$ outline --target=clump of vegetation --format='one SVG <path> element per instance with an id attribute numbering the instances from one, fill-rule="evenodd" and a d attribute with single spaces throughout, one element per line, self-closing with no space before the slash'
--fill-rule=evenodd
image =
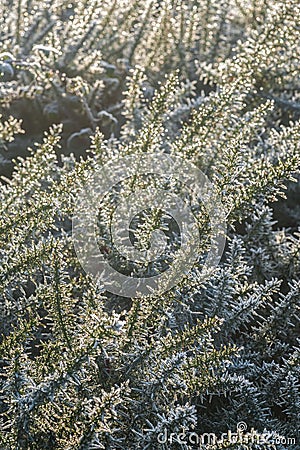
<path id="1" fill-rule="evenodd" d="M 177 438 L 183 429 L 198 434 L 235 432 L 238 423 L 245 422 L 252 433 L 269 432 L 268 443 L 202 443 L 206 449 L 299 448 L 299 349 L 300 249 L 298 184 L 300 154 L 299 143 L 299 5 L 293 1 L 238 1 L 136 0 L 66 2 L 62 0 L 4 0 L 1 5 L 0 104 L 2 115 L 0 129 L 2 180 L 0 195 L 0 287 L 1 291 L 0 326 L 0 450 L 38 449 L 194 449 L 194 443 Z M 76 195 L 93 174 L 100 173 L 104 165 L 127 155 L 140 155 L 145 153 L 168 154 L 188 160 L 206 174 L 214 184 L 227 213 L 227 245 L 219 267 L 204 280 L 201 276 L 203 254 L 199 253 L 197 263 L 178 285 L 164 294 L 128 299 L 105 291 L 83 271 L 73 246 L 71 222 L 76 212 Z M 147 240 L 157 225 L 148 209 L 136 229 L 139 241 Z M 169 184 L 169 178 L 159 180 L 134 178 L 134 186 Z M 207 238 L 211 232 L 205 220 L 200 225 L 200 233 Z M 114 202 L 104 204 L 107 218 L 114 212 Z M 10 177 L 11 157 L 24 155 L 29 142 L 27 153 L 15 163 Z M 166 434 L 175 438 L 162 443 L 157 436 Z M 109 254 L 109 243 L 105 241 L 104 251 Z"/>

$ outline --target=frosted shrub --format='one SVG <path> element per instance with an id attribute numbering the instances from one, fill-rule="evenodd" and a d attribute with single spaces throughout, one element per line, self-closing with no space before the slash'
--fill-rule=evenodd
<path id="1" fill-rule="evenodd" d="M 202 449 L 299 448 L 299 256 L 300 250 L 299 229 L 279 227 L 274 217 L 274 202 L 288 195 L 299 174 L 299 116 L 297 68 L 299 64 L 299 8 L 295 2 L 179 1 L 87 1 L 75 4 L 63 1 L 6 1 L 1 6 L 2 76 L 0 86 L 2 115 L 0 129 L 1 150 L 5 158 L 13 140 L 32 133 L 31 122 L 43 118 L 34 131 L 46 128 L 29 151 L 29 156 L 16 161 L 12 177 L 2 179 L 0 198 L 0 335 L 0 450 L 27 449 L 112 449 L 194 449 L 196 444 L 179 438 L 184 431 L 199 436 L 239 431 L 239 442 L 203 443 Z M 124 297 L 95 284 L 92 276 L 84 271 L 74 247 L 71 224 L 78 211 L 77 196 L 95 174 L 104 174 L 106 165 L 130 156 L 137 160 L 150 153 L 191 163 L 210 179 L 227 215 L 226 246 L 219 265 L 202 277 L 202 268 L 212 231 L 204 206 L 189 193 L 203 246 L 194 252 L 195 262 L 173 288 L 142 296 Z M 106 196 L 97 216 L 99 250 L 126 276 L 139 276 L 141 268 L 119 258 L 109 234 L 100 233 L 110 226 L 117 200 L 138 189 L 166 187 L 180 194 L 182 186 L 171 177 L 133 174 Z M 176 225 L 148 202 L 141 216 L 137 216 L 131 230 L 140 249 L 147 249 L 152 233 L 160 227 L 174 244 L 166 261 L 171 265 L 180 241 Z M 83 135 L 90 139 L 81 158 L 70 152 Z M 250 435 L 269 433 L 267 441 L 248 441 Z M 160 258 L 147 272 L 151 276 L 166 263 Z"/>

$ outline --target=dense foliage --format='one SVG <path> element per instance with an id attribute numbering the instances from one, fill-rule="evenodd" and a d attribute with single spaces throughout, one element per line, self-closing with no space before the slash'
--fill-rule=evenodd
<path id="1" fill-rule="evenodd" d="M 299 331 L 300 271 L 299 186 L 299 121 L 300 7 L 295 0 L 152 0 L 84 0 L 78 3 L 62 0 L 3 0 L 0 6 L 0 103 L 1 184 L 0 199 L 0 296 L 0 450 L 190 449 L 198 448 L 213 449 L 300 449 L 299 423 L 300 411 L 300 360 Z M 138 298 L 119 297 L 101 289 L 83 270 L 73 248 L 71 218 L 76 212 L 76 194 L 93 173 L 100 172 L 103 165 L 122 156 L 152 153 L 176 155 L 194 163 L 214 184 L 227 213 L 227 245 L 220 264 L 205 280 L 201 276 L 201 259 L 175 288 L 162 294 Z M 269 432 L 268 442 L 232 442 L 195 444 L 177 438 L 184 429 L 198 434 L 234 432 L 243 421 L 251 434 Z M 138 241 L 147 240 L 155 227 L 151 211 L 145 213 L 143 226 L 137 226 Z M 174 437 L 165 443 L 157 438 L 165 433 Z M 202 221 L 202 235 L 210 234 L 206 221 Z M 107 203 L 108 217 L 115 205 Z M 142 187 L 145 180 L 138 178 L 135 182 Z M 247 432 L 240 429 L 240 439 Z"/>

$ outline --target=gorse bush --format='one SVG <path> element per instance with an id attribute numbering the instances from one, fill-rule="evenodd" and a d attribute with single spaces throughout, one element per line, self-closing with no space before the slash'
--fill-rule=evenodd
<path id="1" fill-rule="evenodd" d="M 28 156 L 15 162 L 12 177 L 2 177 L 0 196 L 0 280 L 1 298 L 0 321 L 0 448 L 4 450 L 114 449 L 300 449 L 299 345 L 300 255 L 299 211 L 296 204 L 300 152 L 299 145 L 299 31 L 300 15 L 298 2 L 252 1 L 84 1 L 80 2 L 7 0 L 1 3 L 1 26 L 0 85 L 1 113 L 0 138 L 3 167 L 16 144 L 20 155 L 27 144 L 33 140 Z M 71 222 L 78 210 L 78 195 L 95 174 L 104 174 L 106 165 L 133 155 L 138 161 L 144 154 L 166 155 L 191 163 L 210 178 L 226 212 L 227 230 L 225 251 L 217 268 L 201 275 L 212 232 L 204 205 L 190 193 L 201 238 L 200 249 L 194 249 L 196 263 L 171 290 L 129 298 L 109 292 L 83 270 L 74 247 Z M 127 276 L 154 275 L 167 265 L 171 267 L 180 242 L 175 222 L 149 203 L 131 226 L 136 244 L 146 250 L 153 231 L 162 228 L 171 243 L 170 252 L 146 267 L 121 259 L 115 251 L 109 228 L 119 198 L 129 196 L 134 190 L 166 188 L 185 195 L 181 185 L 168 176 L 132 174 L 107 195 L 98 211 L 98 242 L 102 252 L 114 267 Z M 282 198 L 291 210 L 292 227 L 279 227 L 274 217 L 279 213 L 275 202 Z M 234 433 L 239 430 L 238 443 L 228 436 L 221 442 L 209 442 L 206 433 Z"/>
<path id="2" fill-rule="evenodd" d="M 27 129 L 40 131 L 54 122 L 62 121 L 68 134 L 89 128 L 94 129 L 98 124 L 108 133 L 113 129 L 119 129 L 115 120 L 120 119 L 122 93 L 124 89 L 124 79 L 131 67 L 141 63 L 149 77 L 149 88 L 159 82 L 163 73 L 179 69 L 183 77 L 196 81 L 198 93 L 209 83 L 229 82 L 241 72 L 248 77 L 252 72 L 255 86 L 259 96 L 276 96 L 279 106 L 288 110 L 287 115 L 300 110 L 293 103 L 296 92 L 299 50 L 297 44 L 297 2 L 255 2 L 244 5 L 233 0 L 223 2 L 209 1 L 106 2 L 102 1 L 72 3 L 63 1 L 2 1 L 1 10 L 1 105 L 5 110 L 9 104 L 15 114 L 24 117 Z"/>

